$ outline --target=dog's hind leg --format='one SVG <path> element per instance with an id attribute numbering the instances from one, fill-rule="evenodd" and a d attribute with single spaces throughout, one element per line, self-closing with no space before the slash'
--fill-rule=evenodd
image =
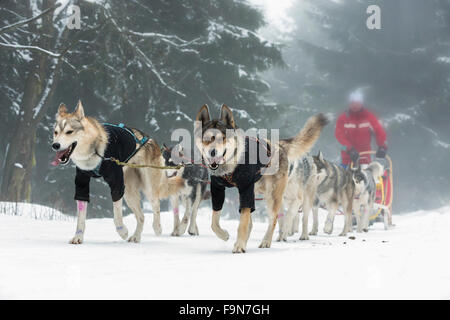
<path id="1" fill-rule="evenodd" d="M 290 232 L 290 235 L 294 235 L 294 234 L 299 232 L 299 219 L 300 215 L 298 211 L 298 209 L 296 213 L 295 213 L 292 225 L 292 228 Z"/>
<path id="2" fill-rule="evenodd" d="M 178 231 L 179 235 L 183 235 L 186 231 L 187 227 L 189 223 L 189 219 L 191 214 L 192 208 L 192 201 L 190 197 L 188 196 L 184 196 L 184 200 L 185 210 L 184 215 L 179 226 Z"/>
<path id="3" fill-rule="evenodd" d="M 287 211 L 286 215 L 282 218 L 283 222 L 280 225 L 280 231 L 281 229 L 280 235 L 278 240 L 281 241 L 287 241 L 287 238 L 290 234 L 291 229 L 292 231 L 292 226 L 294 218 L 294 216 L 298 210 L 298 209 L 300 205 L 299 201 L 296 199 L 289 199 L 291 200 L 287 200 L 286 207 L 287 205 Z"/>
<path id="4" fill-rule="evenodd" d="M 277 217 L 279 212 L 282 207 L 283 196 L 287 183 L 287 176 L 284 176 L 275 183 L 271 192 L 265 194 L 265 198 L 267 202 L 267 206 L 269 215 L 269 221 L 268 228 L 264 237 L 259 247 L 260 248 L 270 248 L 273 236 L 274 231 L 277 223 Z"/>
<path id="5" fill-rule="evenodd" d="M 127 190 L 124 197 L 128 206 L 132 211 L 135 215 L 137 223 L 136 228 L 134 233 L 128 240 L 128 242 L 132 242 L 137 243 L 141 241 L 141 236 L 143 229 L 145 218 L 141 206 L 141 200 L 140 193 L 136 190 L 137 191 L 131 190 Z"/>
<path id="6" fill-rule="evenodd" d="M 312 231 L 308 234 L 311 235 L 317 235 L 318 233 L 318 224 L 319 226 L 318 217 L 318 206 L 314 205 L 312 209 L 313 215 L 313 224 Z"/>
<path id="7" fill-rule="evenodd" d="M 155 235 L 160 236 L 162 232 L 161 222 L 160 217 L 160 202 L 159 195 L 152 190 L 148 190 L 148 188 L 147 187 L 145 191 L 144 189 L 144 193 L 147 199 L 150 203 L 153 211 L 153 229 L 155 233 Z"/>
<path id="8" fill-rule="evenodd" d="M 365 220 L 365 207 L 363 213 L 361 209 L 362 205 L 358 202 L 356 202 L 356 205 L 354 209 L 355 210 L 355 214 L 357 226 L 357 231 L 358 233 L 362 233 L 363 228 L 363 224 Z"/>
<path id="9" fill-rule="evenodd" d="M 212 229 L 219 238 L 225 241 L 228 241 L 229 237 L 229 233 L 225 230 L 220 227 L 220 219 L 221 211 L 214 211 L 213 209 L 212 223 L 211 227 Z"/>
<path id="10" fill-rule="evenodd" d="M 201 189 L 201 185 L 199 183 L 196 188 L 196 195 L 192 208 L 190 220 L 189 231 L 188 231 L 190 235 L 194 236 L 198 236 L 199 234 L 198 227 L 196 221 L 199 206 L 202 199 Z"/>
<path id="11" fill-rule="evenodd" d="M 124 224 L 123 221 L 123 216 L 122 212 L 123 210 L 123 198 L 121 198 L 121 199 L 113 203 L 114 218 L 114 222 L 116 229 L 116 230 L 120 237 L 124 240 L 126 240 L 128 236 L 128 230 Z"/>
<path id="12" fill-rule="evenodd" d="M 302 227 L 302 234 L 300 238 L 300 240 L 309 240 L 308 233 L 308 220 L 312 205 L 310 199 L 307 197 L 303 197 L 303 208 Z"/>
<path id="13" fill-rule="evenodd" d="M 172 206 L 174 221 L 173 231 L 171 234 L 171 236 L 179 236 L 179 227 L 180 223 L 179 214 L 179 196 L 177 195 L 175 195 L 170 197 L 170 202 Z"/>
<path id="14" fill-rule="evenodd" d="M 332 201 L 328 207 L 329 207 L 329 211 L 327 216 L 325 225 L 324 229 L 324 233 L 328 234 L 332 234 L 333 230 L 334 221 L 335 215 L 338 209 L 338 202 L 336 201 Z"/>
<path id="15" fill-rule="evenodd" d="M 249 208 L 242 208 L 241 210 L 240 217 L 240 221 L 238 229 L 238 233 L 237 240 L 234 246 L 233 253 L 245 253 L 246 251 L 247 241 L 249 238 L 249 228 L 251 217 L 251 209 Z"/>
<path id="16" fill-rule="evenodd" d="M 346 201 L 343 201 L 342 205 L 344 210 L 344 227 L 342 233 L 341 232 L 340 236 L 346 236 L 349 231 L 350 233 L 352 226 L 352 220 L 353 202 L 350 200 Z"/>

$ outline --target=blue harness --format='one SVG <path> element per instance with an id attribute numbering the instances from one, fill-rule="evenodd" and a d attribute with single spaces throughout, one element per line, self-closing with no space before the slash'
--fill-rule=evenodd
<path id="1" fill-rule="evenodd" d="M 128 128 L 122 123 L 119 123 L 118 125 L 107 123 L 102 123 L 103 126 L 110 126 L 120 128 L 124 130 L 130 134 L 134 139 L 136 143 L 140 145 L 139 148 L 135 149 L 136 150 L 130 154 L 124 162 L 128 162 L 145 144 L 149 139 L 149 137 L 145 136 L 144 135 L 142 139 L 138 139 L 134 132 Z M 102 160 L 97 167 L 92 170 L 92 171 L 95 175 L 100 176 L 100 168 L 104 160 L 110 160 L 112 159 L 102 157 L 98 154 L 96 154 L 102 158 Z"/>

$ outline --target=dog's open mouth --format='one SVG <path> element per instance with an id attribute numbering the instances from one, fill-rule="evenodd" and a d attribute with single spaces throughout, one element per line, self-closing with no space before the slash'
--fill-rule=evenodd
<path id="1" fill-rule="evenodd" d="M 77 144 L 77 142 L 74 142 L 66 149 L 65 150 L 57 151 L 55 156 L 51 164 L 55 166 L 62 165 L 64 165 L 68 163 L 70 159 L 70 157 L 74 150 Z"/>
<path id="2" fill-rule="evenodd" d="M 220 164 L 226 163 L 225 162 L 225 158 L 224 158 L 226 151 L 226 149 L 221 157 L 217 157 L 211 158 L 208 160 L 208 167 L 212 170 L 214 171 L 218 169 Z"/>

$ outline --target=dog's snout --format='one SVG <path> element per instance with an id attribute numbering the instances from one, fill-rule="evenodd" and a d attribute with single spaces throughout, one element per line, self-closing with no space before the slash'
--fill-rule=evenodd
<path id="1" fill-rule="evenodd" d="M 52 148 L 54 151 L 58 151 L 60 149 L 61 145 L 58 143 L 54 143 L 52 144 Z"/>
<path id="2" fill-rule="evenodd" d="M 215 157 L 216 155 L 216 149 L 212 149 L 210 153 L 211 157 Z"/>

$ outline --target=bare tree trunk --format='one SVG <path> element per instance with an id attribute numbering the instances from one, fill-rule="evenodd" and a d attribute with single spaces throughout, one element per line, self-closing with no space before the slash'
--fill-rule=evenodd
<path id="1" fill-rule="evenodd" d="M 20 117 L 17 122 L 14 129 L 14 133 L 9 143 L 9 148 L 6 156 L 2 182 L 0 190 L 1 192 L 0 199 L 13 202 L 29 202 L 31 199 L 31 182 L 32 170 L 35 164 L 35 145 L 37 126 L 48 108 L 52 96 L 56 87 L 61 61 L 61 59 L 52 58 L 43 53 L 37 52 L 32 52 L 33 65 L 26 76 L 26 81 L 25 88 L 20 110 Z M 41 30 L 33 30 L 36 32 L 42 32 L 43 34 L 56 36 L 52 15 L 47 15 L 42 18 L 42 25 Z M 41 47 L 48 48 L 56 45 L 56 41 L 48 39 L 50 37 L 41 37 L 38 41 L 37 45 Z M 55 0 L 44 0 L 44 7 L 48 7 L 55 4 Z"/>

